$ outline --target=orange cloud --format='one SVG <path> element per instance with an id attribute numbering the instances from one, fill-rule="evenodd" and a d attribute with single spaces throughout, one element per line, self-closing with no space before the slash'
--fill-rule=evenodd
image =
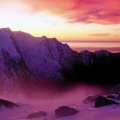
<path id="1" fill-rule="evenodd" d="M 65 1 L 57 0 L 23 0 L 23 3 L 26 4 L 32 12 L 47 12 L 53 14 L 58 15 L 65 18 L 71 23 L 83 23 L 87 24 L 90 23 L 107 24 L 120 24 L 120 1 L 118 0 L 63 0 Z"/>

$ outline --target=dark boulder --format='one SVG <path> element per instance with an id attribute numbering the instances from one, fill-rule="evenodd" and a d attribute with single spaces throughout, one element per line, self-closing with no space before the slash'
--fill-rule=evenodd
<path id="1" fill-rule="evenodd" d="M 47 115 L 47 113 L 43 111 L 38 111 L 40 112 L 35 112 L 28 114 L 27 118 L 30 119 L 42 117 Z"/>
<path id="2" fill-rule="evenodd" d="M 6 107 L 11 109 L 11 108 L 20 106 L 10 101 L 2 99 L 0 99 L 0 106 L 2 106 L 2 105 Z"/>
<path id="3" fill-rule="evenodd" d="M 87 104 L 91 103 L 89 104 L 94 103 L 95 99 L 97 96 L 90 96 L 83 100 L 83 103 Z"/>
<path id="4" fill-rule="evenodd" d="M 108 105 L 113 104 L 120 104 L 112 100 L 106 98 L 102 96 L 97 96 L 95 99 L 95 106 L 96 108 Z"/>
<path id="5" fill-rule="evenodd" d="M 59 108 L 55 110 L 55 114 L 57 118 L 69 116 L 73 115 L 78 113 L 79 111 L 73 108 L 66 106 L 63 106 L 59 107 Z"/>

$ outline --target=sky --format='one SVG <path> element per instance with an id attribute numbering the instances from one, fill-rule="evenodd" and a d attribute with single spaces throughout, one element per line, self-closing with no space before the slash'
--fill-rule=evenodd
<path id="1" fill-rule="evenodd" d="M 23 31 L 31 34 L 34 36 L 39 37 L 44 35 L 51 38 L 54 37 L 61 41 L 115 41 L 120 41 L 120 0 L 0 0 L 0 28 L 7 27 L 14 31 Z"/>

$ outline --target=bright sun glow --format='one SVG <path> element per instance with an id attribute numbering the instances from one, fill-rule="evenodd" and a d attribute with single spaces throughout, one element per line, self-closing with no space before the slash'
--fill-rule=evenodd
<path id="1" fill-rule="evenodd" d="M 65 41 L 66 40 L 70 41 L 71 40 L 78 40 L 76 41 L 83 40 L 113 40 L 117 41 L 120 40 L 120 24 L 113 25 L 109 25 L 94 23 L 86 24 L 81 22 L 77 23 L 72 23 L 68 22 L 67 18 L 63 17 L 61 16 L 63 15 L 52 14 L 49 12 L 43 11 L 31 12 L 29 8 L 24 4 L 18 0 L 5 0 L 8 2 L 2 2 L 0 6 L 0 27 L 9 27 L 13 30 L 19 30 L 30 33 L 31 34 L 35 36 L 40 36 L 45 35 L 48 37 L 55 37 L 59 40 Z"/>

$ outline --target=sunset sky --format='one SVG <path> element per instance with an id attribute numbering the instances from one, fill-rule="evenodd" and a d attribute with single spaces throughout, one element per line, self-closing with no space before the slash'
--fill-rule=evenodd
<path id="1" fill-rule="evenodd" d="M 120 0 L 0 0 L 0 28 L 7 27 L 11 28 L 11 30 L 16 31 L 20 30 L 31 34 L 34 36 L 39 36 L 39 37 L 44 35 L 48 37 L 56 37 L 58 40 L 63 41 L 79 41 L 96 40 L 101 41 L 99 40 L 106 41 L 119 41 L 120 39 Z"/>

